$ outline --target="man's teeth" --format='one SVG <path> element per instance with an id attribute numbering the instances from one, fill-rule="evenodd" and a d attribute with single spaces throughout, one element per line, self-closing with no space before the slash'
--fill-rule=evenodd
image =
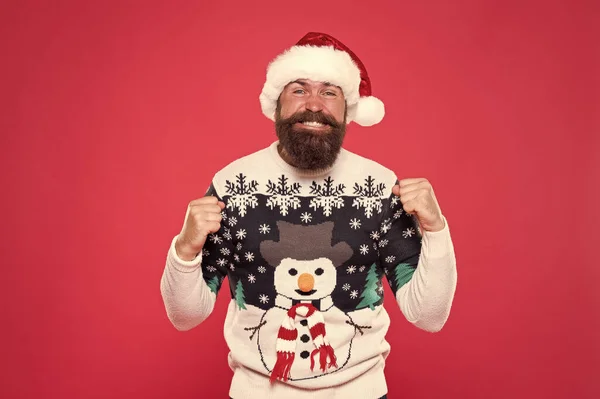
<path id="1" fill-rule="evenodd" d="M 321 127 L 325 126 L 324 124 L 317 122 L 310 122 L 306 121 L 301 123 L 304 125 L 314 127 Z"/>

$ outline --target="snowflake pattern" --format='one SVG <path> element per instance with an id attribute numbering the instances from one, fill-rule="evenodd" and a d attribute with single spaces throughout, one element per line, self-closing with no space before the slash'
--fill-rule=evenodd
<path id="1" fill-rule="evenodd" d="M 227 215 L 225 211 L 223 211 L 221 212 L 222 220 L 227 220 Z"/>
<path id="2" fill-rule="evenodd" d="M 289 178 L 283 175 L 279 178 L 277 184 L 269 180 L 267 186 L 267 192 L 270 196 L 267 201 L 267 205 L 272 211 L 275 207 L 279 207 L 281 215 L 286 216 L 289 212 L 289 208 L 298 209 L 301 204 L 300 200 L 297 196 L 300 192 L 301 185 L 297 182 L 290 185 L 288 183 Z"/>
<path id="3" fill-rule="evenodd" d="M 210 256 L 210 251 L 207 250 L 209 249 L 204 248 L 202 251 L 202 255 L 206 257 Z"/>
<path id="4" fill-rule="evenodd" d="M 242 244 L 238 242 L 236 246 L 236 250 L 239 251 L 243 250 L 242 249 Z"/>
<path id="5" fill-rule="evenodd" d="M 355 218 L 350 220 L 350 227 L 353 229 L 359 229 L 361 225 L 361 221 L 359 219 Z"/>
<path id="6" fill-rule="evenodd" d="M 262 234 L 268 234 L 270 231 L 270 226 L 266 224 L 261 224 L 259 228 L 259 232 Z"/>
<path id="7" fill-rule="evenodd" d="M 346 291 L 350 290 L 351 287 L 349 283 L 345 283 L 342 287 L 343 290 Z"/>
<path id="8" fill-rule="evenodd" d="M 380 236 L 379 232 L 377 231 L 373 231 L 370 235 L 371 239 L 375 240 L 379 240 Z"/>
<path id="9" fill-rule="evenodd" d="M 386 246 L 386 245 L 390 242 L 386 239 L 379 241 L 379 247 L 382 248 Z"/>
<path id="10" fill-rule="evenodd" d="M 381 211 L 381 201 L 379 198 L 369 197 L 358 197 L 360 198 L 355 198 L 353 202 L 353 206 L 359 209 L 361 208 L 365 208 L 365 216 L 368 218 L 372 217 L 374 213 L 373 212 L 375 209 L 379 214 Z"/>
<path id="11" fill-rule="evenodd" d="M 350 296 L 352 299 L 356 299 L 358 296 L 358 292 L 357 290 L 353 290 L 352 292 L 351 290 Z"/>
<path id="12" fill-rule="evenodd" d="M 359 272 L 364 272 L 364 271 L 366 268 L 364 265 L 359 268 Z"/>
<path id="13" fill-rule="evenodd" d="M 217 264 L 222 267 L 223 267 L 227 264 L 227 260 L 222 258 L 220 258 L 217 260 Z"/>
<path id="14" fill-rule="evenodd" d="M 390 208 L 392 208 L 398 204 L 399 198 L 397 196 L 393 196 L 390 202 Z"/>
<path id="15" fill-rule="evenodd" d="M 231 230 L 226 227 L 224 227 L 224 230 L 223 237 L 228 240 L 231 240 L 232 238 Z"/>
<path id="16" fill-rule="evenodd" d="M 400 210 L 396 211 L 393 216 L 394 219 L 396 219 L 400 218 L 403 212 L 401 208 Z"/>
<path id="17" fill-rule="evenodd" d="M 392 255 L 391 255 L 387 257 L 386 256 L 385 260 L 387 263 L 391 263 L 395 261 L 396 257 Z"/>
<path id="18" fill-rule="evenodd" d="M 259 301 L 263 304 L 266 304 L 269 300 L 269 296 L 265 294 L 261 294 L 259 297 Z"/>
<path id="19" fill-rule="evenodd" d="M 230 263 L 230 267 L 229 265 L 231 271 L 235 271 L 235 267 L 233 263 Z"/>
<path id="20" fill-rule="evenodd" d="M 391 226 L 390 219 L 386 219 L 382 224 L 380 228 L 380 230 L 382 234 L 386 234 L 391 228 Z"/>
<path id="21" fill-rule="evenodd" d="M 310 213 L 306 212 L 304 212 L 301 216 L 301 221 L 305 223 L 309 223 L 312 219 L 312 215 Z"/>
<path id="22" fill-rule="evenodd" d="M 375 184 L 375 179 L 370 176 L 365 180 L 365 184 L 362 186 L 355 182 L 354 190 L 354 194 L 361 196 L 354 199 L 352 206 L 358 209 L 365 208 L 365 217 L 369 218 L 373 216 L 374 212 L 381 213 L 382 209 L 382 202 L 380 197 L 383 195 L 383 191 L 386 187 L 384 183 Z"/>
<path id="23" fill-rule="evenodd" d="M 240 262 L 240 258 L 238 254 L 234 254 L 234 260 L 239 263 Z"/>
<path id="24" fill-rule="evenodd" d="M 230 219 L 229 217 L 228 223 L 231 227 L 235 226 L 237 223 L 237 218 L 233 217 L 231 217 Z"/>
<path id="25" fill-rule="evenodd" d="M 221 248 L 220 250 L 221 254 L 223 254 L 225 256 L 229 256 L 231 252 L 228 248 Z"/>
<path id="26" fill-rule="evenodd" d="M 381 292 L 382 294 L 384 290 L 383 285 L 379 285 L 377 289 L 378 292 L 381 296 Z"/>
<path id="27" fill-rule="evenodd" d="M 212 265 L 208 265 L 206 268 L 208 272 L 212 272 L 210 273 L 216 272 L 217 269 L 213 266 Z"/>
<path id="28" fill-rule="evenodd" d="M 361 254 L 364 255 L 368 254 L 369 250 L 369 248 L 367 244 L 362 244 L 359 249 Z"/>
<path id="29" fill-rule="evenodd" d="M 412 237 L 412 236 L 416 234 L 415 229 L 412 227 L 405 229 L 402 234 L 404 238 Z"/>
<path id="30" fill-rule="evenodd" d="M 235 177 L 237 182 L 233 183 L 227 180 L 225 185 L 227 194 L 232 194 L 231 198 L 227 202 L 227 208 L 233 210 L 237 209 L 240 216 L 243 217 L 246 215 L 248 206 L 253 209 L 258 205 L 258 198 L 254 195 L 258 189 L 258 184 L 254 179 L 248 183 L 246 181 L 246 177 L 241 173 Z"/>
<path id="31" fill-rule="evenodd" d="M 237 231 L 236 236 L 239 240 L 245 239 L 247 234 L 245 229 L 241 229 Z"/>
<path id="32" fill-rule="evenodd" d="M 248 280 L 250 283 L 254 283 L 256 282 L 256 278 L 253 274 L 249 274 L 248 276 Z"/>
<path id="33" fill-rule="evenodd" d="M 263 266 L 258 266 L 258 272 L 263 273 L 267 272 L 266 271 L 266 268 Z"/>
<path id="34" fill-rule="evenodd" d="M 352 265 L 350 267 L 349 265 L 347 269 L 346 269 L 348 274 L 353 274 L 356 270 L 356 266 Z"/>
<path id="35" fill-rule="evenodd" d="M 223 239 L 216 234 L 210 234 L 209 237 L 210 241 L 215 244 L 222 244 L 223 240 Z"/>
<path id="36" fill-rule="evenodd" d="M 339 209 L 344 206 L 344 202 L 341 196 L 344 192 L 345 186 L 342 184 L 334 185 L 334 180 L 329 176 L 324 180 L 323 185 L 319 184 L 314 180 L 310 188 L 310 194 L 316 195 L 310 202 L 310 207 L 315 211 L 320 208 L 323 210 L 323 215 L 327 217 L 331 216 L 333 208 Z"/>
<path id="37" fill-rule="evenodd" d="M 255 256 L 254 255 L 252 252 L 246 252 L 245 255 L 245 259 L 249 262 L 255 261 L 254 260 Z"/>

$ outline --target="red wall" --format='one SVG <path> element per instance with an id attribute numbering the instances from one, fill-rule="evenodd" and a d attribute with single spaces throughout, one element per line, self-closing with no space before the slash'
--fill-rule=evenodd
<path id="1" fill-rule="evenodd" d="M 304 2 L 232 2 L 88 1 L 30 2 L 3 1 L 0 11 L 1 74 L 0 165 L 2 253 L 2 398 L 225 398 L 231 376 L 222 330 L 228 291 L 222 291 L 213 316 L 202 326 L 186 333 L 177 332 L 167 320 L 158 287 L 170 239 L 179 231 L 188 201 L 202 195 L 213 173 L 236 158 L 264 147 L 275 139 L 273 126 L 260 112 L 258 98 L 268 60 L 311 30 L 332 33 L 359 54 L 372 76 L 374 93 L 386 103 L 387 116 L 380 125 L 366 129 L 351 124 L 346 147 L 391 167 L 401 177 L 429 177 L 451 226 L 458 259 L 459 283 L 451 316 L 443 332 L 431 335 L 407 324 L 387 289 L 386 306 L 393 319 L 389 337 L 393 349 L 386 370 L 391 398 L 600 398 L 598 261 L 600 161 L 598 2 L 588 1 L 462 1 L 458 2 L 372 1 L 352 6 L 350 1 Z"/>

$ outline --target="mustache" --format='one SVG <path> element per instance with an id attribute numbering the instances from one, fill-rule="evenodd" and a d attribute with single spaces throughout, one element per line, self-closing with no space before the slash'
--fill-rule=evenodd
<path id="1" fill-rule="evenodd" d="M 333 117 L 325 114 L 321 111 L 313 112 L 307 110 L 305 111 L 296 113 L 288 118 L 281 121 L 281 123 L 286 124 L 292 125 L 296 123 L 307 122 L 315 122 L 331 126 L 334 128 L 338 128 L 342 125 L 336 121 Z"/>

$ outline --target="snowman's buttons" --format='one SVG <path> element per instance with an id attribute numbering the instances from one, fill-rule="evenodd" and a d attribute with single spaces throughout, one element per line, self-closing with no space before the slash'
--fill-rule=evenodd
<path id="1" fill-rule="evenodd" d="M 310 338 L 307 334 L 303 334 L 300 339 L 301 339 L 302 342 L 305 343 L 309 342 Z"/>
<path id="2" fill-rule="evenodd" d="M 305 319 L 304 319 L 300 321 L 300 323 L 302 326 L 306 326 L 308 325 L 308 321 Z"/>
<path id="3" fill-rule="evenodd" d="M 302 351 L 300 354 L 301 358 L 306 359 L 310 356 L 310 353 L 307 351 Z"/>

